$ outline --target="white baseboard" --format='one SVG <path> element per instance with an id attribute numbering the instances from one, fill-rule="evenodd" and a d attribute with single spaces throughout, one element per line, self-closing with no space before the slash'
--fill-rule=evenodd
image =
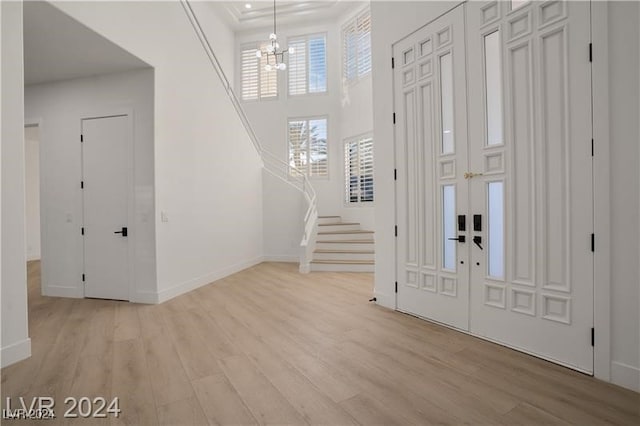
<path id="1" fill-rule="evenodd" d="M 396 302 L 395 295 L 388 295 L 380 292 L 376 292 L 374 289 L 374 297 L 376 297 L 376 304 L 391 309 L 396 309 Z"/>
<path id="2" fill-rule="evenodd" d="M 2 368 L 10 365 L 30 357 L 31 355 L 31 342 L 30 338 L 28 338 L 23 340 L 9 345 L 1 348 L 0 353 L 0 363 Z"/>
<path id="3" fill-rule="evenodd" d="M 615 384 L 640 393 L 640 368 L 613 361 L 611 367 L 611 381 Z"/>
<path id="4" fill-rule="evenodd" d="M 158 293 L 154 292 L 138 292 L 134 294 L 133 299 L 129 301 L 133 303 L 148 304 L 156 304 L 160 303 L 159 301 L 159 297 Z"/>
<path id="5" fill-rule="evenodd" d="M 263 258 L 264 263 L 265 262 L 273 262 L 294 263 L 298 263 L 300 259 L 299 260 L 299 256 L 281 255 L 277 255 L 273 256 L 269 255 L 265 255 Z"/>
<path id="6" fill-rule="evenodd" d="M 264 256 L 260 256 L 251 260 L 232 265 L 215 272 L 206 275 L 189 281 L 159 292 L 157 296 L 157 303 L 162 303 L 173 298 L 228 276 L 263 262 Z"/>
<path id="7" fill-rule="evenodd" d="M 57 297 L 78 298 L 84 298 L 84 292 L 82 288 L 75 287 L 59 286 L 52 285 L 43 287 L 43 296 Z"/>
<path id="8" fill-rule="evenodd" d="M 37 254 L 27 254 L 27 261 L 31 261 L 40 260 L 41 258 L 40 254 L 39 253 Z"/>

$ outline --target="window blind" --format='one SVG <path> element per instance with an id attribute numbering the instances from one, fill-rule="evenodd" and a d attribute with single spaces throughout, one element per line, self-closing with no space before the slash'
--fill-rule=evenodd
<path id="1" fill-rule="evenodd" d="M 241 91 L 243 100 L 256 100 L 277 97 L 277 71 L 274 70 L 270 71 L 265 71 L 266 59 L 266 54 L 259 58 L 256 55 L 257 47 L 246 47 L 241 52 Z M 259 47 L 264 50 L 267 45 L 263 45 Z"/>
<path id="2" fill-rule="evenodd" d="M 345 201 L 349 203 L 373 202 L 374 198 L 374 169 L 373 140 L 370 136 L 345 142 Z"/>
<path id="3" fill-rule="evenodd" d="M 360 78 L 365 76 L 371 72 L 371 24 L 370 11 L 367 9 L 345 25 L 342 31 L 343 41 L 343 50 L 342 54 L 343 64 L 343 79 L 348 83 L 353 82 Z"/>
<path id="4" fill-rule="evenodd" d="M 289 95 L 302 95 L 310 93 L 322 93 L 327 91 L 326 38 L 324 34 L 320 35 L 311 35 L 292 39 L 288 41 L 288 46 L 294 48 L 294 53 L 288 54 L 289 60 Z"/>
<path id="5" fill-rule="evenodd" d="M 288 121 L 289 164 L 291 166 L 290 173 L 293 176 L 303 173 L 309 176 L 322 177 L 328 175 L 327 118 L 317 118 L 315 119 L 297 119 Z"/>

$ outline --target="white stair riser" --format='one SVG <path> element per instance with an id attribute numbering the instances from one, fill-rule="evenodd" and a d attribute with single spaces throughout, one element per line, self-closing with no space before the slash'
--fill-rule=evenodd
<path id="1" fill-rule="evenodd" d="M 334 241 L 337 240 L 354 240 L 373 239 L 373 233 L 344 233 L 328 234 L 324 234 L 319 229 L 317 237 L 317 241 L 328 240 Z"/>
<path id="2" fill-rule="evenodd" d="M 318 220 L 318 224 L 337 223 L 342 221 L 341 217 L 332 217 L 320 218 L 319 216 Z"/>
<path id="3" fill-rule="evenodd" d="M 328 232 L 343 231 L 360 230 L 360 224 L 342 224 L 338 225 L 322 225 L 318 226 L 318 232 Z"/>
<path id="4" fill-rule="evenodd" d="M 313 259 L 316 260 L 370 260 L 372 261 L 375 260 L 375 253 L 313 253 Z"/>
<path id="5" fill-rule="evenodd" d="M 311 263 L 311 271 L 316 271 L 339 272 L 374 272 L 375 266 L 372 264 L 367 265 L 353 264 L 319 264 Z"/>
<path id="6" fill-rule="evenodd" d="M 319 241 L 315 244 L 317 249 L 325 249 L 332 250 L 330 249 L 343 250 L 374 250 L 374 243 L 343 243 L 339 242 L 325 243 Z"/>

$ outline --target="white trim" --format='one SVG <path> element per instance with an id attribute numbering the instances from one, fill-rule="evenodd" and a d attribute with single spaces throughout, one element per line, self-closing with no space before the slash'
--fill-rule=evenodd
<path id="1" fill-rule="evenodd" d="M 263 256 L 263 262 L 272 262 L 293 263 L 298 263 L 300 259 L 299 260 L 299 256 L 291 255 L 267 255 Z"/>
<path id="2" fill-rule="evenodd" d="M 374 289 L 374 296 L 376 299 L 376 304 L 389 309 L 397 311 L 396 296 L 395 294 L 391 295 L 377 291 L 378 290 Z"/>
<path id="3" fill-rule="evenodd" d="M 158 303 L 162 303 L 183 294 L 226 277 L 233 274 L 256 265 L 263 262 L 263 257 L 260 256 L 253 259 L 232 265 L 206 275 L 158 292 L 157 297 Z"/>
<path id="4" fill-rule="evenodd" d="M 611 366 L 611 382 L 615 384 L 640 393 L 640 368 L 624 364 L 620 362 L 614 361 Z"/>
<path id="5" fill-rule="evenodd" d="M 0 363 L 2 368 L 3 368 L 20 361 L 29 358 L 31 355 L 31 340 L 32 339 L 28 338 L 21 341 L 14 343 L 2 348 L 0 351 Z"/>
<path id="6" fill-rule="evenodd" d="M 592 74 L 593 120 L 594 155 L 593 160 L 593 185 L 595 249 L 594 256 L 594 322 L 595 334 L 594 357 L 594 376 L 605 381 L 611 381 L 611 297 L 610 232 L 611 228 L 610 217 L 610 165 L 609 98 L 608 23 L 608 6 L 606 2 L 594 1 L 591 4 L 591 26 L 593 50 Z"/>
<path id="7" fill-rule="evenodd" d="M 77 298 L 84 298 L 84 291 L 83 287 L 74 287 L 64 286 L 50 285 L 42 288 L 42 296 L 56 297 Z"/>
<path id="8" fill-rule="evenodd" d="M 145 291 L 143 292 L 135 292 L 130 302 L 134 303 L 147 304 L 160 304 L 159 300 L 158 293 L 154 292 Z"/>

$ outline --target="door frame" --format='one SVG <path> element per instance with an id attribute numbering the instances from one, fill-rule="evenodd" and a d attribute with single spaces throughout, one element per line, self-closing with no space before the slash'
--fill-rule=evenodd
<path id="1" fill-rule="evenodd" d="M 94 109 L 80 114 L 78 122 L 78 135 L 82 135 L 82 120 L 107 118 L 121 116 L 127 116 L 127 167 L 127 217 L 129 233 L 127 237 L 129 245 L 127 255 L 128 263 L 127 267 L 128 271 L 128 301 L 133 300 L 135 292 L 135 251 L 136 243 L 135 220 L 135 191 L 134 154 L 135 150 L 134 143 L 135 139 L 134 128 L 134 110 L 132 106 L 123 106 L 119 107 L 107 107 Z M 82 288 L 82 297 L 86 298 L 85 284 L 82 280 L 82 274 L 84 274 L 85 257 L 84 236 L 78 231 L 79 246 L 80 271 L 79 276 L 80 288 Z M 80 191 L 79 204 L 81 222 L 80 226 L 84 227 L 85 222 L 84 213 L 84 192 L 78 183 L 78 191 Z M 83 146 L 80 142 L 80 172 L 79 181 L 83 180 L 84 167 Z"/>
<path id="2" fill-rule="evenodd" d="M 611 382 L 611 264 L 610 257 L 611 253 L 610 238 L 611 222 L 609 209 L 611 200 L 609 195 L 611 166 L 610 161 L 609 103 L 608 40 L 608 11 L 606 2 L 590 1 L 591 9 L 591 41 L 594 53 L 592 64 L 592 132 L 595 143 L 595 154 L 593 158 L 593 203 L 594 233 L 596 237 L 596 248 L 594 252 L 593 271 L 593 311 L 595 332 L 593 370 L 594 377 Z M 462 1 L 442 14 L 425 23 L 420 28 L 431 23 L 466 1 Z M 391 44 L 391 56 L 393 56 L 393 46 L 406 37 L 414 33 L 417 29 L 407 33 Z M 397 257 L 394 257 L 394 274 L 397 280 Z M 394 296 L 394 310 L 398 310 L 397 292 Z M 397 205 L 397 189 L 394 184 L 394 201 Z M 392 72 L 391 93 L 394 94 L 394 81 Z M 393 126 L 394 147 L 396 143 L 396 132 Z M 397 242 L 394 238 L 394 252 L 397 253 Z M 397 212 L 394 208 L 394 220 L 397 224 Z M 397 160 L 394 149 L 394 165 L 397 165 Z"/>
<path id="3" fill-rule="evenodd" d="M 611 266 L 610 257 L 611 253 L 610 238 L 611 227 L 610 212 L 610 173 L 611 169 L 610 158 L 609 104 L 608 41 L 608 8 L 606 2 L 591 1 L 591 32 L 594 55 L 592 65 L 592 120 L 594 144 L 593 169 L 594 232 L 595 236 L 594 265 L 594 326 L 595 330 L 594 353 L 594 377 L 611 382 Z"/>

